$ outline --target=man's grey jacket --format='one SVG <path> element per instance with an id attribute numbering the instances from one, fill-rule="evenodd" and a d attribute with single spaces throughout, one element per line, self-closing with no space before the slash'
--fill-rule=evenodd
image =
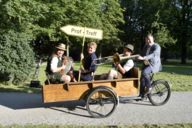
<path id="1" fill-rule="evenodd" d="M 151 65 L 152 71 L 153 73 L 158 72 L 162 69 L 161 60 L 160 55 L 161 57 L 161 47 L 158 45 L 160 44 L 154 43 L 150 48 L 149 47 L 150 46 L 146 45 L 144 46 L 143 55 L 146 61 L 147 60 L 148 60 L 150 67 Z M 149 52 L 148 50 L 147 52 L 148 48 L 149 48 Z"/>

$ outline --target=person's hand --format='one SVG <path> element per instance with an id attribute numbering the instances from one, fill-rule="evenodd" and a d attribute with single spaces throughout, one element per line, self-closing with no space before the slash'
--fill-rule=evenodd
<path id="1" fill-rule="evenodd" d="M 79 70 L 80 73 L 85 73 L 87 71 L 85 69 L 81 68 Z"/>
<path id="2" fill-rule="evenodd" d="M 68 61 L 69 60 L 64 60 L 63 63 L 63 65 L 67 65 Z"/>
<path id="3" fill-rule="evenodd" d="M 144 60 L 144 57 L 140 56 L 139 55 L 137 59 L 140 60 Z"/>
<path id="4" fill-rule="evenodd" d="M 84 56 L 82 52 L 80 56 L 82 61 L 83 58 L 84 60 Z"/>
<path id="5" fill-rule="evenodd" d="M 66 69 L 66 65 L 63 64 L 59 69 L 58 67 L 58 70 L 62 75 L 64 72 L 65 67 Z"/>
<path id="6" fill-rule="evenodd" d="M 64 70 L 66 67 L 67 66 L 63 64 L 62 66 L 62 70 Z"/>
<path id="7" fill-rule="evenodd" d="M 81 66 L 79 69 L 79 72 L 81 72 L 81 74 L 84 70 Z"/>
<path id="8" fill-rule="evenodd" d="M 117 62 L 113 64 L 115 65 L 113 66 L 118 67 L 119 63 Z"/>
<path id="9" fill-rule="evenodd" d="M 81 75 L 81 70 L 80 69 L 78 70 Z"/>

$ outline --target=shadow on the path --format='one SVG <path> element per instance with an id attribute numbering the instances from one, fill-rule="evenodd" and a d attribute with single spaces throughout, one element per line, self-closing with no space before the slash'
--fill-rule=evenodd
<path id="1" fill-rule="evenodd" d="M 40 94 L 21 93 L 15 93 L 15 92 L 13 93 L 0 93 L 0 105 L 7 107 L 11 109 L 26 109 L 35 108 L 39 108 L 46 107 L 44 108 L 55 107 L 61 107 L 68 108 L 69 110 L 78 106 L 83 106 L 85 105 L 84 101 L 67 101 L 63 102 L 49 103 L 43 103 L 42 99 L 42 95 Z"/>
<path id="2" fill-rule="evenodd" d="M 85 102 L 83 100 L 77 101 L 69 101 L 61 102 L 47 103 L 43 103 L 42 99 L 42 95 L 41 94 L 25 93 L 19 93 L 15 92 L 13 93 L 0 93 L 0 105 L 13 109 L 24 109 L 37 108 L 46 107 L 44 108 L 55 107 L 61 107 L 68 108 L 69 110 L 74 108 L 78 106 L 85 106 Z M 147 105 L 151 105 L 148 101 L 140 102 L 141 101 L 136 102 L 135 100 L 124 99 L 120 99 L 120 103 L 123 104 L 130 104 Z"/>
<path id="3" fill-rule="evenodd" d="M 133 99 L 128 98 L 124 97 L 126 98 L 119 98 L 119 102 L 122 104 L 130 104 L 141 105 L 148 106 L 152 106 L 152 105 L 148 100 L 146 97 L 142 102 L 140 99 L 134 98 L 136 99 L 132 98 Z"/>
<path id="4" fill-rule="evenodd" d="M 79 106 L 75 106 L 77 107 L 70 109 L 72 108 L 68 108 L 69 111 L 57 108 L 54 107 L 50 107 L 50 109 L 62 112 L 69 114 L 75 115 L 78 116 L 87 117 L 92 118 L 92 116 L 84 115 L 86 114 L 81 114 L 75 111 L 77 109 L 81 109 L 83 111 L 87 111 L 86 108 L 81 107 Z"/>
<path id="5" fill-rule="evenodd" d="M 16 110 L 18 109 L 22 109 L 41 108 L 48 108 L 53 110 L 58 111 L 69 114 L 85 117 L 87 117 L 91 118 L 92 117 L 84 113 L 84 111 L 87 111 L 85 107 L 85 101 L 81 100 L 77 101 L 69 101 L 61 102 L 47 103 L 43 103 L 41 94 L 25 93 L 19 93 L 15 92 L 13 93 L 0 93 L 0 106 L 3 106 L 12 109 Z M 120 99 L 120 104 L 131 104 L 140 105 L 151 106 L 151 104 L 147 101 L 141 101 L 143 102 L 138 101 L 138 102 L 130 100 L 124 100 Z"/>

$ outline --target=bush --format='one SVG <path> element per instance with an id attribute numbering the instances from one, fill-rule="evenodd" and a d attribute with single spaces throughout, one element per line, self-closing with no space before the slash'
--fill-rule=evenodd
<path id="1" fill-rule="evenodd" d="M 1 32 L 0 35 L 0 82 L 4 82 L 10 84 L 19 84 L 25 81 L 29 78 L 34 67 L 34 54 L 29 44 L 30 42 L 28 35 L 23 33 L 20 33 L 12 31 L 7 31 L 9 32 Z"/>

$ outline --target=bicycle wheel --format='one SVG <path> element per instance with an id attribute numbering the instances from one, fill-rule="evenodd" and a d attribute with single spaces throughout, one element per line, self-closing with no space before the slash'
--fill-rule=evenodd
<path id="1" fill-rule="evenodd" d="M 156 80 L 158 81 L 154 81 L 152 84 L 152 90 L 150 94 L 148 94 L 149 101 L 153 104 L 151 105 L 153 105 L 157 106 L 165 104 L 165 103 L 169 100 L 171 93 L 170 87 L 168 82 L 164 80 Z"/>
<path id="2" fill-rule="evenodd" d="M 114 111 L 117 105 L 118 101 L 116 94 L 109 88 L 107 87 L 97 87 L 99 88 L 95 88 L 88 96 L 86 103 L 86 107 L 90 115 L 96 118 L 99 118 L 106 117 L 112 114 Z"/>

